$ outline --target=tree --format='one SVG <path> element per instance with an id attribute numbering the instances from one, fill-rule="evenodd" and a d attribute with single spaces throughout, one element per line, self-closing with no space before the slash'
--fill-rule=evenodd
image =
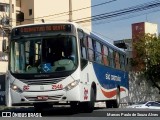
<path id="1" fill-rule="evenodd" d="M 135 70 L 141 73 L 142 76 L 143 74 L 146 79 L 147 80 L 152 82 L 154 87 L 158 88 L 160 92 L 160 36 L 157 37 L 153 35 L 149 34 L 144 34 L 146 35 L 140 35 L 135 39 L 137 39 L 136 42 L 133 43 L 133 48 L 135 51 L 135 53 L 132 60 L 132 64 L 133 68 L 137 68 Z"/>

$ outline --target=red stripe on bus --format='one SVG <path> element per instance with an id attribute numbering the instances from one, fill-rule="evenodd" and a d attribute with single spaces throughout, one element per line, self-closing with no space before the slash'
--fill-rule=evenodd
<path id="1" fill-rule="evenodd" d="M 117 90 L 116 89 L 112 91 L 108 92 L 105 91 L 101 89 L 102 92 L 105 97 L 110 98 L 114 97 L 117 93 Z M 120 88 L 120 92 L 125 91 L 127 91 L 123 88 Z"/>

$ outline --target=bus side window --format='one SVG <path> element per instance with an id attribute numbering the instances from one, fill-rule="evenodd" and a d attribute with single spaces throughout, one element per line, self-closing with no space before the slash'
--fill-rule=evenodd
<path id="1" fill-rule="evenodd" d="M 109 50 L 109 59 L 110 67 L 114 68 L 114 60 L 113 55 L 114 57 L 114 52 L 110 47 Z"/>
<path id="2" fill-rule="evenodd" d="M 114 55 L 115 59 L 114 57 L 115 61 L 115 67 L 118 69 L 120 69 L 120 60 L 119 53 L 117 52 L 115 52 L 115 57 Z"/>
<path id="3" fill-rule="evenodd" d="M 87 48 L 87 43 L 86 36 L 84 39 L 80 39 L 81 51 L 81 57 L 85 59 L 87 59 L 87 53 L 86 46 Z"/>
<path id="4" fill-rule="evenodd" d="M 95 52 L 95 61 L 99 63 L 102 63 L 102 59 L 101 48 L 101 44 L 99 42 L 95 41 L 94 44 L 95 48 L 94 46 Z"/>
<path id="5" fill-rule="evenodd" d="M 93 44 L 92 40 L 89 36 L 88 38 L 88 58 L 90 61 L 94 61 L 94 57 Z"/>
<path id="6" fill-rule="evenodd" d="M 82 33 L 78 35 L 80 35 L 79 37 L 80 43 L 81 59 L 81 69 L 82 69 L 86 66 L 88 62 L 87 57 L 87 38 L 85 35 L 82 39 L 81 35 L 82 36 Z M 80 30 L 79 32 L 81 32 Z"/>
<path id="7" fill-rule="evenodd" d="M 121 55 L 120 53 L 120 68 L 123 70 L 125 70 L 125 59 L 124 55 Z"/>
<path id="8" fill-rule="evenodd" d="M 108 47 L 107 47 L 103 45 L 102 50 L 102 56 L 103 64 L 107 66 L 109 65 L 108 56 Z"/>

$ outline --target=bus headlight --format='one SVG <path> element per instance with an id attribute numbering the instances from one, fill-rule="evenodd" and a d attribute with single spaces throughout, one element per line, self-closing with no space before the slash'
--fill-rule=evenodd
<path id="1" fill-rule="evenodd" d="M 79 81 L 80 80 L 76 80 L 66 86 L 64 89 L 67 91 L 70 90 L 78 85 Z"/>
<path id="2" fill-rule="evenodd" d="M 11 84 L 11 89 L 12 89 L 17 92 L 22 93 L 22 90 L 19 88 L 17 88 L 19 87 L 13 84 Z"/>

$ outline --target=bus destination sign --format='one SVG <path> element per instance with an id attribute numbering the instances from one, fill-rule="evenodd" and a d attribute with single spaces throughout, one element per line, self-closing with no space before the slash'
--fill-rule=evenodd
<path id="1" fill-rule="evenodd" d="M 31 26 L 27 26 L 16 28 L 14 30 L 13 29 L 14 35 L 19 35 L 31 33 L 35 34 L 33 33 L 46 32 L 61 32 L 59 31 L 64 32 L 71 32 L 71 25 L 67 24 L 53 24 L 55 25 L 51 24 L 53 25 L 38 25 L 34 26 L 36 25 Z"/>

